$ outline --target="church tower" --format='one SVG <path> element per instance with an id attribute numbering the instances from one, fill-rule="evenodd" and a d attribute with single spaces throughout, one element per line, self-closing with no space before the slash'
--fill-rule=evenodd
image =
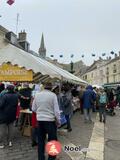
<path id="1" fill-rule="evenodd" d="M 42 35 L 40 47 L 38 53 L 39 51 L 39 56 L 44 59 L 46 58 L 46 49 L 44 43 L 44 37 L 42 32 Z"/>

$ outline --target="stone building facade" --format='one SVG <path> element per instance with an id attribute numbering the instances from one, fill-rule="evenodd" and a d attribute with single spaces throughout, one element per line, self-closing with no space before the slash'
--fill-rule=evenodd
<path id="1" fill-rule="evenodd" d="M 7 43 L 5 39 L 5 36 L 8 31 L 8 30 L 3 27 L 0 25 L 0 49 L 4 47 Z"/>
<path id="2" fill-rule="evenodd" d="M 112 59 L 110 58 L 106 60 L 101 59 L 101 60 L 96 61 L 89 67 L 85 73 L 81 75 L 82 79 L 87 81 L 88 82 L 93 85 L 95 84 L 97 85 L 101 85 L 111 83 L 119 83 L 120 81 L 120 52 L 119 55 L 115 54 L 115 57 Z"/>

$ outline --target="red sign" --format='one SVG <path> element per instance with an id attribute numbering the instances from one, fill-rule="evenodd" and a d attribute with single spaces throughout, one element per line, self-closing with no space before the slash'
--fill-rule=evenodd
<path id="1" fill-rule="evenodd" d="M 45 148 L 47 153 L 52 156 L 54 156 L 58 155 L 61 151 L 61 143 L 58 141 L 52 140 L 54 141 L 50 141 L 47 143 Z"/>
<path id="2" fill-rule="evenodd" d="M 6 2 L 10 5 L 11 5 L 16 1 L 14 0 L 9 0 Z"/>

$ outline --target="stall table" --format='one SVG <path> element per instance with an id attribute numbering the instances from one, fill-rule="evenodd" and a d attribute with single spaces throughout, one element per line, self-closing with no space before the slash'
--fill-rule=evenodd
<path id="1" fill-rule="evenodd" d="M 25 114 L 25 116 L 22 128 L 22 135 L 27 136 L 31 136 L 31 127 L 32 129 L 31 124 L 31 119 L 32 111 L 31 111 L 28 109 L 23 109 L 25 110 L 20 110 L 20 114 L 23 113 Z"/>

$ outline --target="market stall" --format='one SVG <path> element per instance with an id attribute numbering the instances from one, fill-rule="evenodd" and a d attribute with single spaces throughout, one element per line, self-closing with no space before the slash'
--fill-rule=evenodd
<path id="1" fill-rule="evenodd" d="M 0 50 L 0 65 L 3 65 L 1 64 L 9 62 L 13 65 L 18 65 L 20 67 L 25 67 L 27 71 L 28 70 L 32 70 L 35 74 L 37 73 L 41 73 L 43 77 L 44 76 L 48 75 L 49 77 L 54 78 L 62 79 L 64 82 L 64 80 L 69 82 L 76 83 L 83 85 L 86 85 L 87 83 L 87 82 L 75 76 L 67 71 L 62 69 L 39 57 L 33 55 L 17 47 L 10 44 L 9 44 L 5 47 L 1 49 Z"/>
<path id="2" fill-rule="evenodd" d="M 37 75 L 41 81 L 42 81 L 48 78 L 57 79 L 61 80 L 60 81 L 60 82 L 65 81 L 72 83 L 81 85 L 86 86 L 87 84 L 87 82 L 77 77 L 65 70 L 64 70 L 49 62 L 44 59 L 42 59 L 38 56 L 35 56 L 13 45 L 9 44 L 4 47 L 5 48 L 0 49 L 0 67 L 1 65 L 0 74 L 0 81 L 21 81 L 25 82 L 26 81 L 30 82 L 34 81 L 34 77 L 37 77 L 34 75 Z M 62 123 L 64 123 L 63 121 Z"/>

